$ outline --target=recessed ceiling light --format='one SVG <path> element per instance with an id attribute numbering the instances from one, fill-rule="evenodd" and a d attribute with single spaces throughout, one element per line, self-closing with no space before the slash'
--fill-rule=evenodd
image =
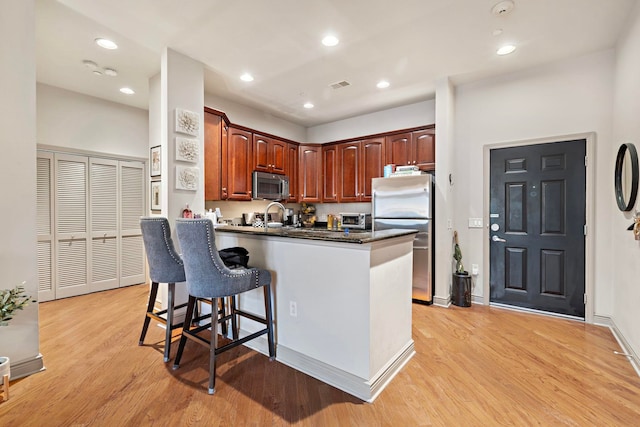
<path id="1" fill-rule="evenodd" d="M 305 107 L 303 108 L 309 109 L 314 108 L 314 104 L 310 102 L 306 102 L 303 106 Z"/>
<path id="2" fill-rule="evenodd" d="M 499 55 L 507 55 L 515 51 L 516 50 L 516 46 L 514 45 L 505 45 L 501 47 L 495 52 Z"/>
<path id="3" fill-rule="evenodd" d="M 376 86 L 381 89 L 382 89 L 386 88 L 390 86 L 390 84 L 389 82 L 385 80 L 382 80 L 378 82 Z"/>
<path id="4" fill-rule="evenodd" d="M 118 48 L 118 45 L 114 42 L 110 40 L 102 38 L 97 38 L 96 40 L 95 38 L 95 43 L 102 47 L 106 49 L 112 50 Z"/>
<path id="5" fill-rule="evenodd" d="M 116 70 L 111 68 L 104 68 L 104 74 L 108 76 L 113 77 L 117 76 L 118 74 Z"/>
<path id="6" fill-rule="evenodd" d="M 339 43 L 339 39 L 336 36 L 332 35 L 326 35 L 322 40 L 322 44 L 329 47 L 335 46 Z"/>
<path id="7" fill-rule="evenodd" d="M 135 91 L 130 88 L 126 87 L 124 87 L 120 89 L 120 92 L 127 95 L 131 95 L 135 94 Z"/>
<path id="8" fill-rule="evenodd" d="M 251 74 L 247 73 L 245 73 L 240 76 L 241 81 L 250 82 L 254 80 L 254 78 Z"/>

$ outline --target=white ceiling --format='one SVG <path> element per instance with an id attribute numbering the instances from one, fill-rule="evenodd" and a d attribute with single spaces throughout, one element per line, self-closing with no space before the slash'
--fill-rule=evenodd
<path id="1" fill-rule="evenodd" d="M 146 109 L 148 105 L 148 78 L 160 72 L 160 56 L 165 45 L 205 64 L 205 92 L 259 109 L 303 126 L 311 126 L 397 106 L 435 98 L 435 81 L 447 75 L 458 84 L 612 47 L 625 27 L 627 18 L 639 0 L 515 0 L 515 9 L 505 16 L 494 16 L 490 11 L 498 0 L 297 0 L 36 0 L 37 78 L 39 82 Z M 87 58 L 102 67 L 116 68 L 118 77 L 96 76 L 81 63 Z M 110 38 L 119 45 L 119 50 L 107 51 L 93 44 L 96 37 Z M 321 45 L 320 40 L 330 30 L 340 38 L 340 44 L 332 49 Z M 501 57 L 495 54 L 496 49 L 508 41 L 519 46 L 513 54 Z M 243 83 L 238 77 L 244 72 L 250 72 L 256 77 L 252 83 Z M 385 78 L 392 84 L 387 90 L 376 89 L 376 81 Z M 352 85 L 332 90 L 328 85 L 345 79 Z M 125 85 L 133 88 L 137 94 L 128 97 L 117 90 Z M 307 111 L 302 106 L 305 101 L 312 101 L 316 107 Z M 495 29 L 502 29 L 502 35 L 493 35 Z"/>

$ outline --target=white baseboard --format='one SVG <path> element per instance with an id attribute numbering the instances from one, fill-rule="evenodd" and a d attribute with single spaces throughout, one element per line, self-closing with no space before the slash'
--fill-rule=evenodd
<path id="1" fill-rule="evenodd" d="M 31 375 L 42 371 L 46 369 L 44 366 L 42 354 L 38 354 L 38 355 L 32 358 L 24 360 L 17 362 L 11 361 L 11 375 L 10 379 L 11 381 Z"/>
<path id="2" fill-rule="evenodd" d="M 382 369 L 374 378 L 366 379 L 354 375 L 281 345 L 277 345 L 276 356 L 277 361 L 339 389 L 369 403 L 373 402 L 386 386 L 415 354 L 414 343 L 412 339 L 392 360 L 390 364 Z M 261 336 L 244 344 L 245 346 L 268 356 L 268 346 L 266 336 Z M 239 336 L 243 336 L 242 329 Z"/>
<path id="3" fill-rule="evenodd" d="M 620 346 L 622 350 L 621 356 L 626 357 L 636 372 L 637 375 L 640 376 L 640 359 L 631 346 L 617 327 L 613 319 L 609 318 L 609 327 Z"/>
<path id="4" fill-rule="evenodd" d="M 435 296 L 433 298 L 433 305 L 439 306 L 442 307 L 449 307 L 451 304 L 451 300 L 450 295 L 445 297 Z"/>

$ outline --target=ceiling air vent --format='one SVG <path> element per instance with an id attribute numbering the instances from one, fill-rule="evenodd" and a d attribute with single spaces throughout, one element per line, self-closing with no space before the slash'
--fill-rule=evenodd
<path id="1" fill-rule="evenodd" d="M 333 89 L 339 89 L 345 87 L 352 85 L 351 84 L 345 80 L 344 80 L 328 85 Z"/>

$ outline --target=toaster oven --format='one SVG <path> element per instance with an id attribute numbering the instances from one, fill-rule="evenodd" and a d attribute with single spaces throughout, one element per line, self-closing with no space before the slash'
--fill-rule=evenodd
<path id="1" fill-rule="evenodd" d="M 347 228 L 360 229 L 364 230 L 371 229 L 371 214 L 359 213 L 340 213 L 341 220 L 341 224 L 342 228 Z"/>

